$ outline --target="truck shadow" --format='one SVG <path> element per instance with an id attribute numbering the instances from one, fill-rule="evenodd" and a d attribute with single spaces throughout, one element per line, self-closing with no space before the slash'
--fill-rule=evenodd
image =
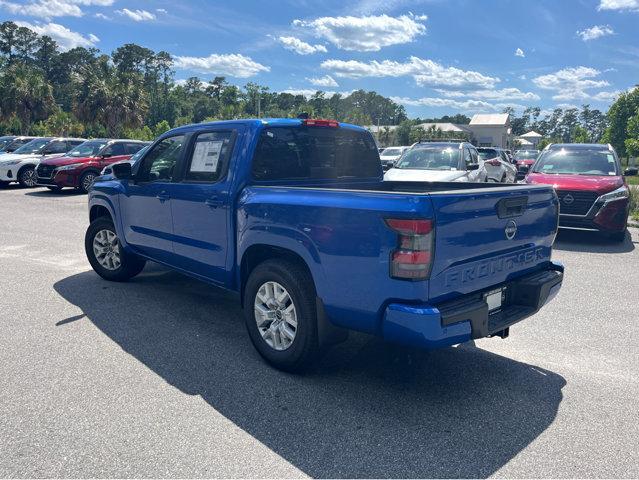
<path id="1" fill-rule="evenodd" d="M 153 266 L 128 284 L 107 283 L 89 271 L 56 282 L 55 289 L 63 298 L 82 309 L 83 314 L 56 322 L 61 329 L 70 322 L 88 320 L 126 351 L 174 387 L 189 395 L 200 395 L 211 407 L 311 477 L 486 477 L 497 471 L 548 428 L 557 414 L 565 381 L 560 375 L 467 345 L 428 353 L 390 345 L 364 335 L 353 335 L 349 341 L 334 348 L 313 371 L 300 377 L 282 373 L 264 365 L 247 338 L 236 296 L 183 276 Z"/>
<path id="2" fill-rule="evenodd" d="M 612 254 L 632 252 L 635 248 L 636 240 L 634 240 L 630 231 L 627 233 L 623 242 L 614 242 L 598 232 L 563 230 L 560 229 L 554 244 L 553 248 L 557 250 L 590 253 L 607 253 Z"/>

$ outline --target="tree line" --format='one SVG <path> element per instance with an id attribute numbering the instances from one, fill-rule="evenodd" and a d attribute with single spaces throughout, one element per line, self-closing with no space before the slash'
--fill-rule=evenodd
<path id="1" fill-rule="evenodd" d="M 375 92 L 358 90 L 346 95 L 318 91 L 310 97 L 300 94 L 270 91 L 269 87 L 250 82 L 242 87 L 231 84 L 221 75 L 208 80 L 195 77 L 176 82 L 172 56 L 164 51 L 157 52 L 135 44 L 124 44 L 108 55 L 94 48 L 78 47 L 63 51 L 51 37 L 39 35 L 25 27 L 6 21 L 0 24 L 0 134 L 69 135 L 92 137 L 125 137 L 149 140 L 173 127 L 210 120 L 260 117 L 297 117 L 300 113 L 362 125 L 390 125 L 398 128 L 383 128 L 376 134 L 383 145 L 406 145 L 422 139 L 460 135 L 419 127 L 421 123 L 434 122 L 468 124 L 471 118 L 462 114 L 432 118 L 408 119 L 404 107 Z M 639 88 L 621 95 L 606 114 L 585 104 L 580 108 L 558 108 L 546 113 L 538 107 L 527 108 L 519 115 L 510 107 L 503 111 L 511 115 L 512 134 L 517 136 L 532 130 L 542 133 L 545 142 L 611 142 L 621 155 L 639 156 Z"/>
<path id="2" fill-rule="evenodd" d="M 223 76 L 216 76 L 208 81 L 195 77 L 176 82 L 172 56 L 164 51 L 157 52 L 135 44 L 126 44 L 107 55 L 94 48 L 77 47 L 63 52 L 51 37 L 38 35 L 29 29 L 8 21 L 0 24 L 0 132 L 7 134 L 58 134 L 117 137 L 122 136 L 149 139 L 171 127 L 211 120 L 256 117 L 295 117 L 302 113 L 362 125 L 399 123 L 407 118 L 404 107 L 376 93 L 359 90 L 346 95 L 317 92 L 309 98 L 301 94 L 272 92 L 268 87 L 251 82 L 242 87 L 230 84 Z"/>

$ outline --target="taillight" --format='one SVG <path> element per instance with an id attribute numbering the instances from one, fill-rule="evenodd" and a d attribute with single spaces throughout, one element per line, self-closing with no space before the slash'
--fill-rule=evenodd
<path id="1" fill-rule="evenodd" d="M 500 160 L 496 159 L 492 159 L 485 162 L 486 163 L 492 166 L 500 166 L 501 164 Z"/>
<path id="2" fill-rule="evenodd" d="M 432 261 L 434 233 L 432 220 L 402 219 L 386 219 L 386 224 L 398 234 L 398 247 L 391 252 L 391 277 L 400 279 L 419 280 L 427 279 L 430 273 Z"/>
<path id="3" fill-rule="evenodd" d="M 309 126 L 329 127 L 333 127 L 334 128 L 339 127 L 339 123 L 338 122 L 334 120 L 318 119 L 306 119 L 302 120 L 302 125 Z"/>

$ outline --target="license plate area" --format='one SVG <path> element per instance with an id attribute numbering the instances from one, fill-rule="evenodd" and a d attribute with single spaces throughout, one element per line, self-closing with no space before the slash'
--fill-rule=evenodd
<path id="1" fill-rule="evenodd" d="M 484 300 L 488 306 L 489 314 L 500 312 L 504 304 L 506 299 L 506 289 L 507 288 L 503 287 L 498 289 L 493 290 L 484 294 Z"/>

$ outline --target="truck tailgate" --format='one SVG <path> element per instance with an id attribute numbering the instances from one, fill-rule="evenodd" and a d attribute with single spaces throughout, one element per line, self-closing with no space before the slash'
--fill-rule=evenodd
<path id="1" fill-rule="evenodd" d="M 436 219 L 434 260 L 429 285 L 430 302 L 435 303 L 451 299 L 463 294 L 486 289 L 542 267 L 550 258 L 552 244 L 556 234 L 558 218 L 558 201 L 552 187 L 524 186 L 514 189 L 510 187 L 499 187 L 477 190 L 461 190 L 431 194 Z"/>

